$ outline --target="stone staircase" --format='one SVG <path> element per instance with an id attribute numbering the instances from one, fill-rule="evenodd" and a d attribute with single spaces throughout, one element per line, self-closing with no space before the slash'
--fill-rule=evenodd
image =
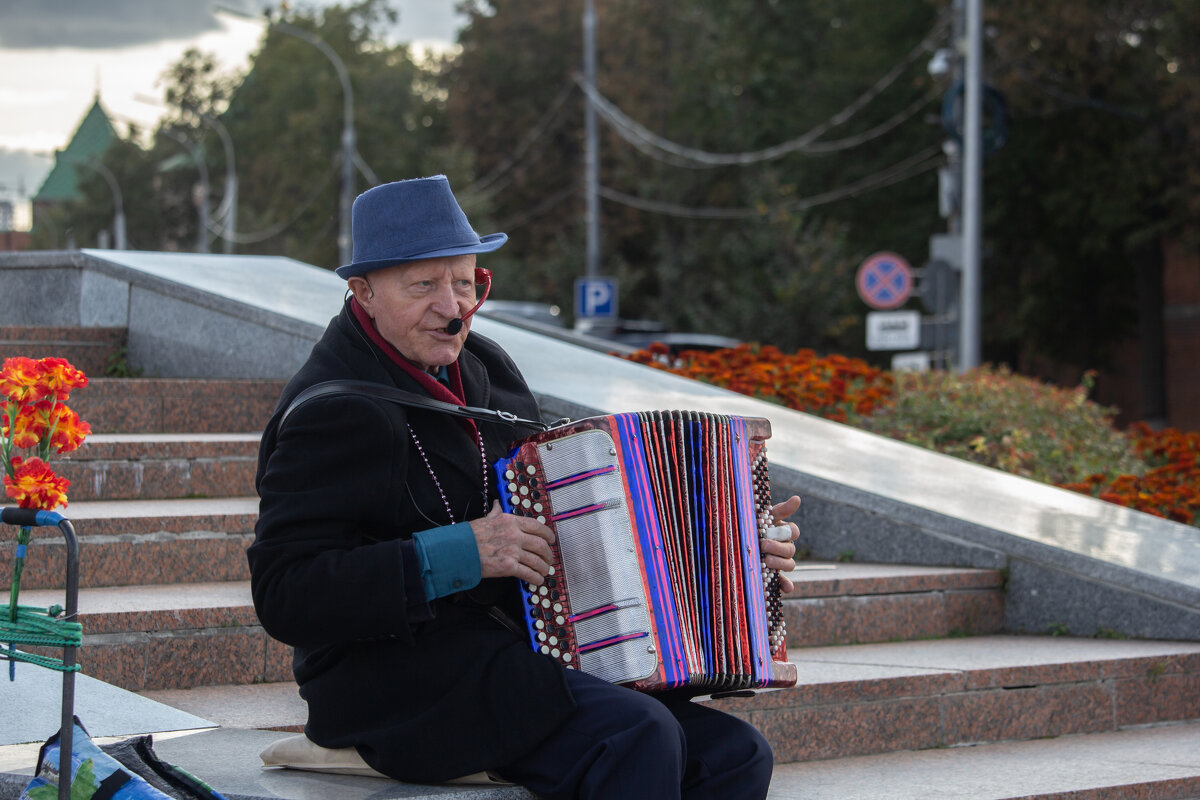
<path id="1" fill-rule="evenodd" d="M 799 667 L 798 687 L 713 702 L 757 725 L 771 740 L 779 765 L 770 797 L 925 797 L 1200 798 L 1200 630 L 1194 643 L 1013 635 L 1004 631 L 1004 576 L 1001 571 L 901 565 L 801 562 L 795 595 L 787 601 L 790 657 Z M 264 633 L 252 609 L 244 550 L 252 540 L 257 508 L 253 485 L 258 435 L 283 386 L 279 382 L 95 378 L 72 396 L 72 407 L 92 425 L 93 434 L 79 451 L 53 464 L 72 481 L 67 510 L 81 540 L 81 616 L 86 638 L 79 657 L 84 673 L 236 730 L 300 730 L 306 713 L 291 681 L 290 651 Z M 47 605 L 60 601 L 64 548 L 54 529 L 37 528 L 23 582 L 22 603 Z M 1000 756 L 1021 794 L 1004 794 L 1005 777 L 996 777 L 987 791 L 968 788 L 988 767 L 969 765 Z M 20 342 L 23 329 L 0 328 L 0 356 L 55 354 Z M 1156 737 L 1136 769 L 1112 770 L 1114 746 L 1129 754 L 1149 735 Z M 1098 768 L 1064 781 L 1059 766 L 1068 756 L 1076 766 L 1094 758 Z M 72 329 L 33 329 L 40 341 L 69 342 Z M 478 797 L 524 797 L 518 790 L 477 789 Z M 8 537 L 0 545 L 0 565 L 9 563 L 14 545 Z M 1057 774 L 1058 781 L 1028 782 L 1035 769 Z M 1161 769 L 1145 767 L 1159 758 L 1170 763 Z"/>

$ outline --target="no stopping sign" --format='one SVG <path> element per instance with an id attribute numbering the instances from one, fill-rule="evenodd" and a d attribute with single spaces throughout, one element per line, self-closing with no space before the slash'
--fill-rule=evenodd
<path id="1" fill-rule="evenodd" d="M 891 252 L 879 252 L 865 259 L 858 269 L 856 276 L 856 286 L 859 295 L 865 303 L 874 308 L 884 310 L 897 308 L 905 303 L 910 297 L 913 287 L 913 275 L 911 267 L 903 257 Z"/>

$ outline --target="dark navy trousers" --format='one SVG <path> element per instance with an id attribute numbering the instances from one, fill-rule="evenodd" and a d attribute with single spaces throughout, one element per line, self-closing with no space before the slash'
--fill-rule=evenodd
<path id="1" fill-rule="evenodd" d="M 676 797 L 691 800 L 762 800 L 767 794 L 774 762 L 770 746 L 754 727 L 731 715 L 681 698 L 666 700 L 618 686 L 575 670 L 566 670 L 568 684 L 577 703 L 576 712 L 532 754 L 495 770 L 500 774 L 549 800 L 669 800 Z"/>

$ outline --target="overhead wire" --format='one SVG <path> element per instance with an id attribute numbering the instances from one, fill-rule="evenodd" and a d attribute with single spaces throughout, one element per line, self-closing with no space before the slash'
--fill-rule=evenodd
<path id="1" fill-rule="evenodd" d="M 753 208 L 689 207 L 678 204 L 646 200 L 601 185 L 599 194 L 606 199 L 639 210 L 682 218 L 720 220 L 748 219 L 768 216 L 772 210 L 803 210 L 833 202 L 864 192 L 892 185 L 940 166 L 943 159 L 940 145 L 932 145 L 880 171 L 841 187 L 804 198 L 791 200 L 769 206 Z"/>
<path id="2" fill-rule="evenodd" d="M 575 89 L 573 82 L 567 82 L 560 90 L 541 117 L 526 133 L 509 156 L 490 170 L 487 174 L 466 189 L 467 194 L 478 194 L 484 198 L 494 196 L 506 183 L 489 191 L 489 187 L 515 167 L 533 144 L 557 126 L 551 126 L 556 120 L 561 123 L 562 119 L 560 112 Z"/>
<path id="3" fill-rule="evenodd" d="M 739 153 L 716 153 L 686 146 L 656 134 L 630 117 L 577 74 L 573 78 L 597 112 L 623 140 L 646 153 L 656 152 L 668 163 L 696 168 L 745 165 L 778 159 L 795 152 L 830 152 L 829 143 L 817 150 L 816 140 L 833 128 L 844 124 L 899 78 L 920 55 L 931 50 L 935 41 L 945 35 L 947 20 L 943 16 L 917 45 L 868 89 L 843 109 L 800 136 L 767 148 Z M 884 132 L 900 123 L 893 118 Z M 910 115 L 915 113 L 921 104 L 913 104 Z"/>

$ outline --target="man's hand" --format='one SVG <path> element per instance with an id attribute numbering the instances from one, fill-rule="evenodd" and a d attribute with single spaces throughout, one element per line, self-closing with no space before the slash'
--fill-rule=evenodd
<path id="1" fill-rule="evenodd" d="M 477 543 L 483 579 L 510 576 L 540 586 L 549 572 L 552 555 L 550 544 L 554 542 L 554 534 L 548 527 L 531 518 L 503 513 L 500 505 L 497 501 L 486 516 L 469 522 Z"/>
<path id="2" fill-rule="evenodd" d="M 788 529 L 786 541 L 764 538 L 760 538 L 760 549 L 767 567 L 779 571 L 781 593 L 790 594 L 794 589 L 794 584 L 784 573 L 793 571 L 795 567 L 794 557 L 796 550 L 794 542 L 799 537 L 799 530 L 796 524 L 784 521 L 799 509 L 802 500 L 797 496 L 793 496 L 786 501 L 772 507 L 773 525 Z"/>

